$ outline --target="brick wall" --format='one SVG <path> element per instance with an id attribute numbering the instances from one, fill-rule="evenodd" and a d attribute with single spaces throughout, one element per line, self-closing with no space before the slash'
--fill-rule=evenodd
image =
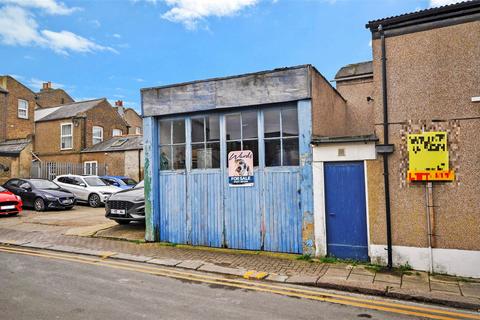
<path id="1" fill-rule="evenodd" d="M 127 133 L 127 126 L 125 122 L 118 113 L 107 101 L 103 101 L 97 106 L 91 109 L 86 112 L 87 119 L 86 124 L 86 131 L 87 143 L 86 147 L 92 146 L 93 132 L 93 126 L 99 126 L 103 128 L 103 141 L 107 140 L 111 138 L 113 129 L 120 129 L 123 133 Z"/>
<path id="2" fill-rule="evenodd" d="M 6 118 L 5 115 L 5 108 L 2 113 L 4 118 L 4 128 L 3 126 L 4 133 L 0 137 L 6 140 L 27 138 L 26 137 L 34 134 L 34 121 L 35 99 L 35 95 L 32 91 L 10 76 L 0 77 L 0 85 L 8 91 L 6 98 L 7 102 L 6 113 Z M 28 119 L 23 119 L 18 117 L 18 100 L 21 99 L 28 101 Z"/>
<path id="3" fill-rule="evenodd" d="M 132 109 L 129 108 L 125 110 L 125 118 L 124 116 L 125 121 L 129 124 L 130 128 L 128 130 L 128 134 L 136 134 L 136 127 L 138 127 L 141 129 L 141 133 L 143 133 L 143 121 L 141 117 L 137 114 L 137 112 Z"/>
<path id="4" fill-rule="evenodd" d="M 37 93 L 37 102 L 40 107 L 44 108 L 51 107 L 74 102 L 74 101 L 64 90 L 60 89 L 41 89 L 43 90 Z"/>

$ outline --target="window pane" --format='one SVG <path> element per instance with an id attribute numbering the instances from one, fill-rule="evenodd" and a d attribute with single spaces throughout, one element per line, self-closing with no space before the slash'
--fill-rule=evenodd
<path id="1" fill-rule="evenodd" d="M 185 145 L 181 145 L 179 146 L 172 146 L 172 165 L 174 170 L 181 169 L 185 169 Z"/>
<path id="2" fill-rule="evenodd" d="M 239 141 L 230 141 L 232 142 L 227 142 L 227 165 L 228 163 L 228 154 L 232 151 L 241 151 L 241 142 Z"/>
<path id="3" fill-rule="evenodd" d="M 172 168 L 172 163 L 171 158 L 172 160 L 171 153 L 171 147 L 169 146 L 164 146 L 160 148 L 160 170 L 171 170 Z"/>
<path id="4" fill-rule="evenodd" d="M 257 120 L 257 112 L 255 111 L 247 111 L 249 112 L 244 112 L 242 113 L 243 139 L 257 138 L 258 137 Z"/>
<path id="5" fill-rule="evenodd" d="M 185 122 L 182 118 L 182 120 L 174 120 L 172 121 L 173 131 L 172 137 L 173 143 L 185 143 Z"/>
<path id="6" fill-rule="evenodd" d="M 71 125 L 63 125 L 61 128 L 62 134 L 63 136 L 67 135 L 71 135 L 71 131 L 72 127 Z"/>
<path id="7" fill-rule="evenodd" d="M 207 147 L 205 153 L 205 168 L 220 168 L 220 143 L 209 143 L 205 146 Z"/>
<path id="8" fill-rule="evenodd" d="M 192 125 L 191 132 L 191 136 L 192 142 L 204 142 L 204 118 L 203 116 L 201 117 L 192 117 L 191 122 L 191 127 Z"/>
<path id="9" fill-rule="evenodd" d="M 299 164 L 299 147 L 298 138 L 291 138 L 289 139 L 284 139 L 283 142 L 283 165 L 286 166 L 298 166 Z"/>
<path id="10" fill-rule="evenodd" d="M 265 165 L 268 166 L 280 166 L 281 164 L 281 148 L 280 141 L 279 139 L 275 139 L 273 140 L 265 140 Z"/>
<path id="11" fill-rule="evenodd" d="M 240 119 L 240 114 L 231 114 L 226 116 L 226 139 L 229 140 L 236 140 L 241 139 L 241 135 L 240 124 L 241 126 Z"/>
<path id="12" fill-rule="evenodd" d="M 207 141 L 219 141 L 220 139 L 219 119 L 219 115 L 210 115 L 212 116 L 208 116 L 205 118 L 206 130 Z"/>
<path id="13" fill-rule="evenodd" d="M 204 163 L 205 165 L 205 157 L 204 159 L 205 154 L 204 147 L 205 147 L 204 143 L 199 143 L 201 144 L 192 144 L 192 169 L 205 168 Z"/>
<path id="14" fill-rule="evenodd" d="M 161 120 L 160 122 L 159 120 L 160 132 L 160 143 L 161 145 L 170 144 L 171 142 L 171 121 L 169 120 Z"/>
<path id="15" fill-rule="evenodd" d="M 280 137 L 280 111 L 278 110 L 270 109 L 265 111 L 264 112 L 264 126 L 265 136 L 266 138 L 271 137 Z"/>
<path id="16" fill-rule="evenodd" d="M 292 108 L 290 109 L 282 109 L 282 131 L 283 137 L 290 136 L 298 136 L 298 121 L 297 110 L 296 108 Z"/>
<path id="17" fill-rule="evenodd" d="M 249 150 L 253 152 L 253 160 L 254 166 L 258 166 L 259 153 L 258 150 L 258 140 L 249 140 L 247 141 L 243 141 L 243 150 Z"/>

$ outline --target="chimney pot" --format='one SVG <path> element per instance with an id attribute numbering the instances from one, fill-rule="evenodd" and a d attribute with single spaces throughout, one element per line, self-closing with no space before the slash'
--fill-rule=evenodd
<path id="1" fill-rule="evenodd" d="M 44 82 L 43 85 L 43 90 L 47 90 L 52 88 L 51 83 L 49 80 L 48 82 Z"/>
<path id="2" fill-rule="evenodd" d="M 115 106 L 120 107 L 124 106 L 123 105 L 123 101 L 122 100 L 118 100 L 115 102 Z"/>

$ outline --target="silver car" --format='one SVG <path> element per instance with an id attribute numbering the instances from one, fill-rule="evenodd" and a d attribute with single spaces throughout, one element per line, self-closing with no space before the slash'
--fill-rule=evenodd
<path id="1" fill-rule="evenodd" d="M 115 186 L 108 186 L 97 176 L 66 175 L 56 176 L 54 180 L 59 186 L 71 192 L 76 196 L 77 200 L 87 202 L 92 207 L 98 207 L 106 202 L 107 199 L 113 194 L 123 189 Z"/>

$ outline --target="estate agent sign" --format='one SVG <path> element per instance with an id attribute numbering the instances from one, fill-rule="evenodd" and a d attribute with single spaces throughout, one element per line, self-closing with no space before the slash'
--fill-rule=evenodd
<path id="1" fill-rule="evenodd" d="M 407 138 L 408 142 L 409 165 L 408 176 L 408 181 L 452 181 L 454 178 L 454 172 L 449 169 L 449 155 L 447 147 L 447 132 L 425 132 L 418 134 L 409 134 Z"/>
<path id="2" fill-rule="evenodd" d="M 228 154 L 228 163 L 229 185 L 234 187 L 254 186 L 253 163 L 253 152 L 249 150 L 243 150 L 241 151 L 233 151 Z"/>

